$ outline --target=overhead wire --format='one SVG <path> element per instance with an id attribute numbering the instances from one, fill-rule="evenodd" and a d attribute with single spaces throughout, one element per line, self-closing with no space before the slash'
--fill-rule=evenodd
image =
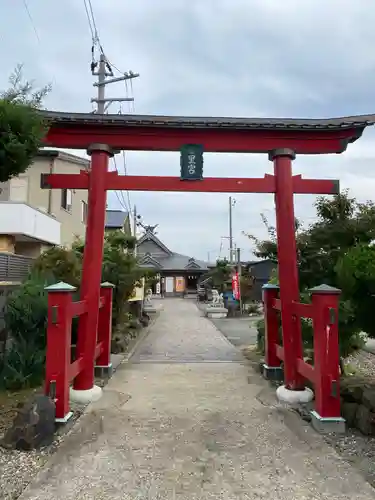
<path id="1" fill-rule="evenodd" d="M 30 22 L 31 25 L 36 39 L 38 43 L 38 45 L 41 45 L 41 38 L 35 22 L 31 11 L 28 4 L 27 0 L 22 0 L 23 5 Z M 53 74 L 51 70 L 51 78 L 54 86 L 57 82 L 54 72 Z"/>
<path id="2" fill-rule="evenodd" d="M 85 2 L 85 6 L 87 6 L 86 2 L 88 2 L 89 9 L 91 14 L 91 18 L 93 30 L 95 35 L 95 38 L 98 42 L 100 46 L 100 42 L 97 27 L 95 19 L 95 17 L 92 5 L 91 0 L 84 0 Z"/>
<path id="3" fill-rule="evenodd" d="M 91 0 L 84 0 L 84 4 L 86 15 L 89 25 L 91 33 L 92 39 L 92 51 L 94 52 L 96 46 L 98 46 L 100 53 L 105 56 L 106 62 L 111 72 L 113 67 L 116 71 L 122 75 L 126 74 L 120 70 L 107 56 L 104 51 L 104 50 L 99 34 L 96 21 L 95 19 L 95 15 Z"/>
<path id="4" fill-rule="evenodd" d="M 25 9 L 28 16 L 33 29 L 37 40 L 40 45 L 41 41 L 39 36 L 38 31 L 34 22 L 33 17 L 30 10 L 28 6 L 27 0 L 23 0 L 23 4 Z"/>
<path id="5" fill-rule="evenodd" d="M 120 205 L 126 212 L 130 213 L 130 207 L 128 207 L 124 198 L 123 195 L 122 191 L 120 191 L 120 194 L 123 196 L 120 196 L 118 190 L 114 191 L 116 197 Z M 114 165 L 117 172 L 119 173 L 116 160 L 114 155 L 113 159 Z"/>
<path id="6" fill-rule="evenodd" d="M 120 194 L 120 195 L 122 199 L 123 205 L 130 207 L 126 210 L 131 214 L 133 213 L 131 204 L 130 195 L 128 190 L 126 190 L 127 196 L 127 202 L 126 202 L 123 191 L 121 189 Z M 126 155 L 124 150 L 122 150 L 123 166 L 124 171 L 124 175 L 127 175 L 127 170 Z M 119 115 L 122 111 L 121 104 L 120 102 Z M 116 196 L 118 197 L 118 193 Z"/>
<path id="7" fill-rule="evenodd" d="M 88 7 L 87 2 L 88 1 L 84 0 L 84 5 L 87 18 L 89 26 L 91 33 L 93 43 L 95 40 L 95 34 L 94 29 L 91 18 L 90 17 L 89 11 Z"/>
<path id="8" fill-rule="evenodd" d="M 126 154 L 125 150 L 122 150 L 123 165 L 124 171 L 124 175 L 128 175 L 127 162 Z M 126 190 L 127 198 L 130 209 L 130 214 L 132 214 L 132 207 L 131 203 L 129 190 Z M 120 102 L 120 114 L 122 114 L 122 107 Z M 127 92 L 127 98 L 128 96 L 128 90 Z M 127 102 L 130 104 L 130 101 Z M 126 88 L 127 90 L 127 85 Z"/>
<path id="9" fill-rule="evenodd" d="M 113 68 L 122 75 L 126 74 L 120 70 L 113 62 L 108 59 L 104 52 L 103 46 L 100 39 L 93 6 L 91 0 L 84 0 L 84 5 L 87 19 L 92 39 L 92 59 L 91 68 L 93 72 L 97 64 L 95 60 L 95 48 L 98 47 L 101 54 L 105 56 L 106 62 L 110 70 Z M 115 191 L 116 198 L 119 202 L 121 207 L 132 214 L 132 209 L 129 191 L 127 189 L 127 202 L 125 199 L 123 191 Z M 122 151 L 124 175 L 127 175 L 127 167 L 126 154 L 124 150 Z M 129 97 L 128 82 L 125 80 L 126 97 Z M 116 158 L 113 157 L 114 166 L 117 172 L 119 171 L 117 165 Z M 122 114 L 121 102 L 120 104 L 119 114 Z M 133 91 L 131 79 L 131 90 Z M 133 111 L 135 109 L 133 100 Z M 128 101 L 130 105 L 132 101 Z M 130 108 L 129 112 L 131 112 Z"/>

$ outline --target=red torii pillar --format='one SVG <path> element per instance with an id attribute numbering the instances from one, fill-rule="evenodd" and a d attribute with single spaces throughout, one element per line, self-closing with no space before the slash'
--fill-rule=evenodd
<path id="1" fill-rule="evenodd" d="M 294 198 L 293 187 L 292 162 L 295 158 L 295 153 L 290 149 L 284 148 L 271 151 L 268 160 L 273 161 L 276 186 L 275 195 L 276 221 L 278 257 L 278 273 L 281 303 L 281 316 L 283 335 L 283 343 L 285 356 L 284 365 L 284 383 L 287 389 L 295 390 L 304 389 L 304 382 L 297 370 L 297 360 L 303 358 L 303 349 L 301 325 L 300 320 L 293 315 L 292 302 L 299 302 L 300 298 L 295 230 Z"/>
<path id="2" fill-rule="evenodd" d="M 84 364 L 85 368 L 75 378 L 73 385 L 72 397 L 77 401 L 93 400 L 100 396 L 101 389 L 94 385 L 94 364 L 99 315 L 100 287 L 102 275 L 102 265 L 104 241 L 106 202 L 106 191 L 105 186 L 108 169 L 109 159 L 114 154 L 111 148 L 104 144 L 92 144 L 87 151 L 91 158 L 91 170 L 89 178 L 88 195 L 88 217 L 87 221 L 80 292 L 81 300 L 86 300 L 88 305 L 88 313 L 79 317 L 77 348 L 77 358 L 82 356 L 88 361 Z"/>

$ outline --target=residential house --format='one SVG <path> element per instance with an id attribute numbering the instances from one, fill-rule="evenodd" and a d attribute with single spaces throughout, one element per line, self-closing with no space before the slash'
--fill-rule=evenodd
<path id="1" fill-rule="evenodd" d="M 155 227 L 150 226 L 146 226 L 144 233 L 137 243 L 137 253 L 140 265 L 145 268 L 155 270 L 159 279 L 154 286 L 153 293 L 161 293 L 166 296 L 180 296 L 186 293 L 192 292 L 196 293 L 199 278 L 209 270 L 209 263 L 191 257 L 174 252 L 167 247 L 155 234 Z"/>
<path id="2" fill-rule="evenodd" d="M 112 231 L 121 230 L 126 234 L 131 235 L 132 231 L 131 230 L 130 216 L 129 212 L 124 211 L 120 210 L 113 210 L 110 209 L 106 210 L 105 231 Z"/>
<path id="3" fill-rule="evenodd" d="M 41 189 L 41 174 L 58 173 L 79 173 L 80 170 L 89 168 L 89 160 L 57 150 L 41 150 L 27 171 L 23 174 L 4 183 L 0 183 L 0 251 L 31 257 L 36 257 L 43 251 L 53 245 L 71 246 L 76 237 L 84 237 L 87 215 L 87 190 L 55 189 Z"/>
<path id="4" fill-rule="evenodd" d="M 247 268 L 250 272 L 254 279 L 254 286 L 252 292 L 252 300 L 257 301 L 262 301 L 262 286 L 268 283 L 277 267 L 277 263 L 275 261 L 268 259 L 262 259 L 264 260 L 244 262 L 243 261 L 242 266 Z"/>
<path id="5" fill-rule="evenodd" d="M 84 237 L 87 217 L 87 190 L 63 190 L 41 189 L 41 174 L 58 173 L 79 173 L 80 170 L 89 168 L 89 161 L 83 158 L 56 150 L 41 150 L 27 171 L 19 176 L 8 181 L 0 184 L 0 284 L 17 283 L 23 280 L 27 275 L 34 258 L 52 246 L 56 245 L 71 246 L 76 237 Z"/>

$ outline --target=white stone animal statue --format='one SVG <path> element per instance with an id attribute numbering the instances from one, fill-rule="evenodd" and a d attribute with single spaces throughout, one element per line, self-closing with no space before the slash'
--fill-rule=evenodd
<path id="1" fill-rule="evenodd" d="M 224 307 L 224 303 L 223 294 L 219 294 L 217 290 L 213 289 L 212 292 L 212 302 L 210 305 L 210 307 L 219 307 L 223 308 Z"/>
<path id="2" fill-rule="evenodd" d="M 151 304 L 152 296 L 153 296 L 152 291 L 151 289 L 148 289 L 146 295 L 145 299 L 145 303 L 150 304 Z"/>

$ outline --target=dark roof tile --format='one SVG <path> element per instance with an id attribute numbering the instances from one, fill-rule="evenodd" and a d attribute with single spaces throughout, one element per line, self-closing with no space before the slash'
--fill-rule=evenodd
<path id="1" fill-rule="evenodd" d="M 106 210 L 106 214 L 105 227 L 109 229 L 109 228 L 114 229 L 122 229 L 124 226 L 125 221 L 129 214 L 127 212 L 119 210 Z"/>
<path id="2" fill-rule="evenodd" d="M 46 111 L 42 111 L 45 118 L 55 123 L 83 123 L 92 124 L 101 123 L 116 126 L 159 127 L 161 126 L 171 128 L 223 128 L 246 129 L 305 129 L 303 130 L 324 129 L 361 128 L 375 124 L 375 114 L 362 115 L 343 117 L 318 119 L 310 118 L 260 118 L 206 117 L 167 116 L 147 115 L 98 115 L 90 113 L 77 113 Z"/>

